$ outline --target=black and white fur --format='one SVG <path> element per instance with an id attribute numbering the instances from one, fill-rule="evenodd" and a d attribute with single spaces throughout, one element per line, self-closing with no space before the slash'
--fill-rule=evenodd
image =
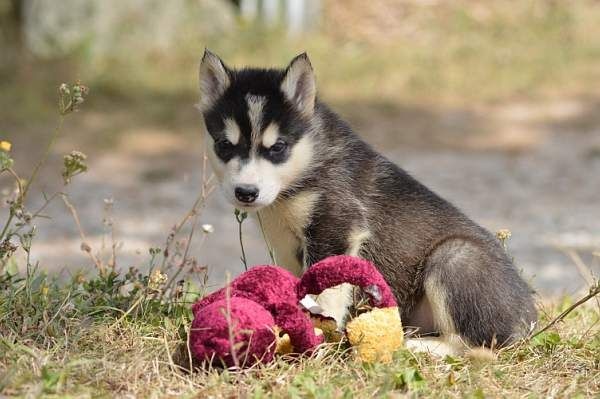
<path id="1" fill-rule="evenodd" d="M 317 98 L 314 73 L 306 53 L 295 57 L 286 69 L 230 69 L 215 55 L 206 50 L 200 66 L 200 108 L 206 128 L 206 143 L 210 160 L 225 197 L 237 208 L 259 212 L 268 240 L 274 249 L 278 263 L 299 275 L 306 267 L 330 255 L 351 254 L 371 260 L 383 274 L 390 285 L 400 306 L 403 324 L 417 328 L 422 335 L 432 333 L 473 346 L 507 344 L 524 335 L 537 318 L 530 290 L 495 237 L 366 144 L 342 120 Z M 351 287 L 342 286 L 319 297 L 318 302 L 342 325 L 351 299 Z"/>

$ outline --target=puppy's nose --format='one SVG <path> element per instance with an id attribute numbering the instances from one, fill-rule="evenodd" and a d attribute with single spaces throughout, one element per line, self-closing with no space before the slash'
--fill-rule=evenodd
<path id="1" fill-rule="evenodd" d="M 259 194 L 259 190 L 256 186 L 250 185 L 240 185 L 235 188 L 235 195 L 237 199 L 241 202 L 247 203 L 251 203 L 255 201 Z"/>

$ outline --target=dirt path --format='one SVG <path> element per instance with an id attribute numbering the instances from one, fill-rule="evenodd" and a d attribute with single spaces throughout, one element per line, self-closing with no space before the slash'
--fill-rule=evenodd
<path id="1" fill-rule="evenodd" d="M 600 129 L 594 123 L 572 128 L 555 123 L 547 124 L 533 123 L 540 120 L 552 121 L 552 112 L 571 118 L 568 106 L 536 112 L 513 105 L 495 110 L 494 117 L 482 123 L 493 135 L 461 135 L 452 132 L 473 131 L 472 122 L 478 115 L 452 112 L 435 116 L 434 121 L 411 119 L 400 111 L 398 120 L 387 117 L 367 140 L 428 186 L 455 204 L 491 231 L 506 227 L 512 231 L 510 249 L 518 265 L 541 293 L 548 295 L 573 293 L 585 285 L 572 260 L 559 247 L 579 253 L 596 274 L 600 274 L 600 258 L 590 255 L 600 248 Z M 180 219 L 190 207 L 198 193 L 201 179 L 202 150 L 198 140 L 199 133 L 192 129 L 189 134 L 176 134 L 168 129 L 142 128 L 120 132 L 118 144 L 111 149 L 94 151 L 93 145 L 85 149 L 90 155 L 90 171 L 69 188 L 71 199 L 79 211 L 84 228 L 95 248 L 100 248 L 105 227 L 102 222 L 105 197 L 114 200 L 112 216 L 119 245 L 118 265 L 123 268 L 148 264 L 148 248 L 162 245 L 172 225 Z M 200 222 L 212 224 L 215 230 L 200 248 L 197 236 L 192 253 L 203 263 L 210 266 L 212 284 L 220 284 L 227 270 L 233 274 L 241 272 L 236 224 L 231 208 L 217 191 L 209 200 Z M 89 267 L 89 261 L 80 250 L 80 241 L 73 222 L 62 203 L 57 202 L 47 210 L 53 221 L 41 221 L 34 255 L 44 269 L 69 271 Z M 416 136 L 396 137 L 388 132 L 398 123 L 406 123 L 413 131 L 422 125 L 438 132 L 440 145 L 413 145 Z M 254 226 L 247 224 L 245 238 L 250 263 L 267 262 L 266 249 Z M 45 170 L 43 189 L 49 193 L 60 184 L 53 168 Z M 352 121 L 363 131 L 374 126 L 364 120 Z M 58 153 L 69 151 L 71 142 L 62 140 Z"/>

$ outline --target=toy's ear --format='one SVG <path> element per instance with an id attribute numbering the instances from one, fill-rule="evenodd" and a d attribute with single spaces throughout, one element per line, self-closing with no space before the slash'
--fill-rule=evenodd
<path id="1" fill-rule="evenodd" d="M 298 289 L 298 294 L 299 298 L 303 298 L 308 294 L 318 295 L 324 290 L 344 283 L 348 283 L 360 287 L 369 297 L 373 306 L 378 307 L 390 307 L 397 306 L 394 296 L 389 287 L 382 276 L 373 264 L 366 260 L 360 258 L 344 255 L 335 256 L 329 257 L 313 265 L 305 272 L 301 279 Z"/>
<path id="2" fill-rule="evenodd" d="M 199 110 L 203 112 L 209 110 L 223 94 L 230 84 L 230 78 L 229 71 L 225 64 L 218 56 L 206 49 L 202 58 L 199 69 L 200 100 L 197 106 Z"/>
<path id="3" fill-rule="evenodd" d="M 307 53 L 302 53 L 294 58 L 290 63 L 286 69 L 285 74 L 280 87 L 286 98 L 297 110 L 304 115 L 309 117 L 313 114 L 316 98 L 316 83 L 314 73 L 309 59 Z"/>

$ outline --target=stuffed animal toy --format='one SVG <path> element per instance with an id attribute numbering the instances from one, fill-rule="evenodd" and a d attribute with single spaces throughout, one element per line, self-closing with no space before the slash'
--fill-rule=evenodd
<path id="1" fill-rule="evenodd" d="M 285 269 L 274 266 L 255 266 L 232 281 L 230 285 L 207 296 L 195 303 L 192 308 L 194 316 L 190 333 L 190 348 L 194 356 L 199 360 L 209 360 L 217 363 L 222 362 L 228 367 L 250 366 L 257 362 L 267 363 L 272 360 L 277 346 L 278 332 L 287 333 L 294 350 L 299 353 L 309 352 L 324 340 L 321 336 L 317 336 L 309 318 L 298 305 L 297 288 L 300 280 Z"/>
<path id="2" fill-rule="evenodd" d="M 388 361 L 391 354 L 402 345 L 402 329 L 398 309 L 392 293 L 379 272 L 369 261 L 344 255 L 330 257 L 315 264 L 299 279 L 286 270 L 276 266 L 255 266 L 231 282 L 228 286 L 201 299 L 192 308 L 194 318 L 190 334 L 190 349 L 196 359 L 232 367 L 248 367 L 258 362 L 269 363 L 277 352 L 307 353 L 313 350 L 324 340 L 322 334 L 314 328 L 308 313 L 299 302 L 309 294 L 316 295 L 327 289 L 346 282 L 360 287 L 367 296 L 373 309 L 350 321 L 346 326 L 346 335 L 362 361 Z"/>

